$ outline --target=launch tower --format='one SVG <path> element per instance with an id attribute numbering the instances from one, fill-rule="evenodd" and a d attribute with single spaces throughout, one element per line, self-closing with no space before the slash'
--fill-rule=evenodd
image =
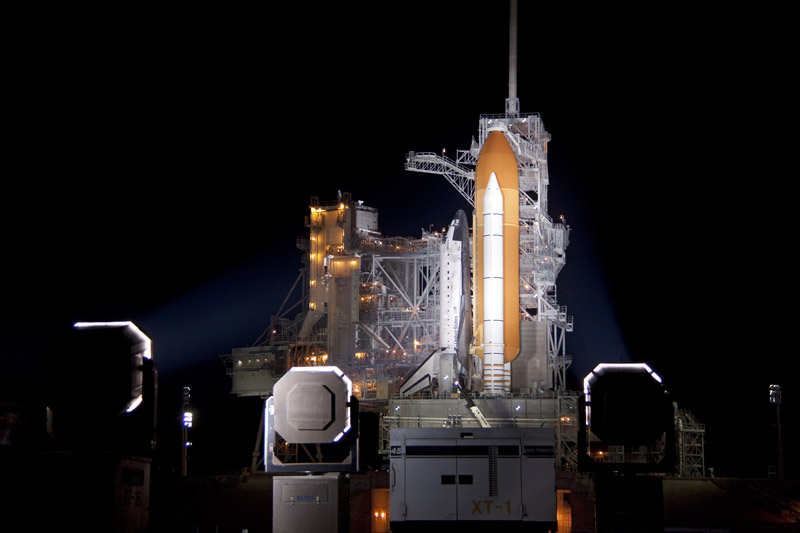
<path id="1" fill-rule="evenodd" d="M 475 208 L 475 167 L 482 149 L 492 131 L 501 131 L 514 152 L 519 168 L 519 274 L 520 354 L 512 364 L 512 388 L 519 391 L 564 390 L 566 372 L 572 357 L 566 354 L 565 334 L 572 331 L 573 325 L 572 317 L 567 315 L 566 306 L 558 305 L 556 279 L 565 264 L 570 228 L 562 220 L 554 221 L 548 212 L 548 193 L 549 177 L 547 161 L 547 147 L 550 137 L 539 114 L 520 114 L 516 111 L 519 107 L 518 99 L 511 97 L 507 100 L 506 113 L 501 115 L 481 115 L 477 140 L 473 139 L 470 150 L 458 150 L 456 161 L 435 153 L 410 152 L 406 157 L 405 170 L 442 175 Z"/>

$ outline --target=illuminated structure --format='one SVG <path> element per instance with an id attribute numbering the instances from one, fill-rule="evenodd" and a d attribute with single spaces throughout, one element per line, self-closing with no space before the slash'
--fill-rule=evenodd
<path id="1" fill-rule="evenodd" d="M 770 404 L 775 405 L 776 413 L 776 428 L 777 458 L 776 475 L 777 479 L 782 480 L 784 479 L 782 443 L 782 434 L 780 410 L 780 406 L 782 402 L 782 395 L 780 385 L 772 384 L 769 387 L 769 400 Z"/>
<path id="2" fill-rule="evenodd" d="M 252 347 L 236 349 L 221 358 L 233 382 L 232 392 L 242 396 L 269 396 L 277 379 L 290 368 L 308 366 L 338 366 L 353 380 L 353 394 L 360 399 L 387 399 L 396 392 L 409 372 L 441 346 L 440 274 L 445 232 L 423 232 L 420 238 L 383 236 L 378 229 L 378 211 L 342 191 L 334 201 L 324 202 L 312 196 L 306 221 L 310 237 L 297 239 L 297 247 L 304 252 L 303 268 L 281 307 L 262 337 Z M 293 295 L 296 299 L 293 305 L 286 306 Z M 254 458 L 253 469 L 259 465 Z"/>
<path id="3" fill-rule="evenodd" d="M 188 431 L 192 427 L 193 419 L 193 415 L 190 409 L 190 404 L 191 392 L 189 387 L 184 387 L 182 393 L 182 468 L 182 476 L 186 477 L 188 472 L 188 455 L 190 444 Z"/>
<path id="4" fill-rule="evenodd" d="M 338 194 L 335 201 L 325 203 L 313 196 L 306 222 L 310 237 L 298 239 L 298 247 L 307 253 L 303 269 L 292 291 L 300 291 L 297 305 L 281 308 L 259 344 L 270 349 L 249 350 L 247 360 L 260 359 L 250 372 L 278 363 L 278 372 L 296 365 L 336 364 L 350 375 L 354 368 L 363 370 L 363 379 L 353 375 L 353 381 L 369 395 L 385 398 L 394 381 L 440 347 L 441 300 L 440 255 L 444 234 L 425 231 L 419 238 L 382 236 L 379 230 L 377 210 L 355 201 L 347 192 Z M 565 374 L 572 358 L 566 354 L 565 334 L 572 330 L 572 320 L 557 302 L 556 277 L 564 265 L 569 229 L 564 223 L 555 223 L 547 213 L 547 143 L 550 139 L 538 114 L 521 115 L 510 112 L 518 107 L 516 100 L 502 116 L 485 115 L 480 118 L 479 139 L 469 151 L 460 151 L 456 162 L 434 154 L 408 154 L 406 170 L 443 174 L 472 206 L 482 209 L 482 195 L 491 170 L 475 182 L 480 170 L 498 163 L 504 169 L 497 171 L 505 211 L 504 234 L 505 275 L 504 292 L 504 362 L 503 391 L 537 395 L 565 389 Z M 482 285 L 475 280 L 483 277 L 479 243 L 472 238 L 473 342 L 478 367 L 483 361 Z M 238 374 L 240 358 L 233 354 L 224 360 L 232 376 Z M 488 155 L 482 168 L 479 160 L 485 144 Z M 483 223 L 475 220 L 474 231 L 482 231 Z M 303 310 L 290 318 L 299 305 Z M 506 153 L 496 156 L 500 148 Z"/>
<path id="5" fill-rule="evenodd" d="M 572 320 L 557 302 L 556 277 L 564 266 L 569 227 L 553 221 L 547 211 L 547 144 L 550 139 L 538 114 L 521 114 L 516 96 L 516 65 L 512 60 L 505 114 L 480 116 L 478 138 L 467 151 L 458 151 L 457 162 L 431 153 L 408 153 L 405 170 L 444 175 L 473 208 L 471 236 L 461 242 L 470 264 L 464 277 L 471 279 L 472 302 L 466 313 L 452 306 L 453 296 L 448 289 L 453 271 L 447 263 L 449 245 L 445 232 L 423 232 L 420 237 L 386 237 L 379 232 L 377 211 L 341 191 L 334 201 L 323 202 L 312 196 L 306 223 L 310 235 L 297 241 L 298 247 L 305 252 L 301 273 L 262 338 L 249 348 L 240 348 L 223 358 L 236 394 L 269 396 L 276 377 L 295 366 L 337 365 L 353 380 L 355 396 L 363 400 L 386 400 L 400 390 L 412 371 L 431 356 L 428 387 L 415 393 L 433 394 L 449 402 L 453 391 L 445 377 L 450 375 L 452 343 L 441 329 L 468 322 L 473 332 L 467 332 L 454 369 L 464 377 L 464 386 L 481 402 L 481 395 L 523 394 L 531 404 L 512 412 L 503 407 L 483 406 L 498 426 L 529 412 L 552 427 L 562 419 L 570 421 L 557 435 L 571 455 L 574 445 L 575 396 L 565 390 L 565 375 L 571 359 L 566 353 L 565 336 L 572 328 Z M 502 357 L 486 376 L 484 304 L 482 243 L 484 193 L 492 172 L 496 176 L 503 208 L 502 235 L 502 271 L 502 340 L 490 341 L 501 346 Z M 442 413 L 443 403 L 434 408 L 434 427 L 470 413 L 458 403 Z M 390 410 L 400 405 L 391 404 L 384 427 L 403 427 L 404 419 Z M 418 417 L 418 411 L 405 406 L 398 412 Z M 514 44 L 515 18 L 512 11 L 512 49 Z M 294 305 L 287 305 L 293 293 L 296 297 Z"/>
<path id="6" fill-rule="evenodd" d="M 267 422 L 267 436 L 264 454 L 267 459 L 265 465 L 267 472 L 290 472 L 297 473 L 358 471 L 358 401 L 353 395 L 352 381 L 336 366 L 318 366 L 314 367 L 294 367 L 281 378 L 276 385 L 274 395 L 265 402 L 265 411 Z M 315 453 L 309 453 L 309 447 L 316 448 Z M 291 453 L 283 452 L 291 447 Z M 319 443 L 327 446 L 316 447 Z"/>
<path id="7" fill-rule="evenodd" d="M 242 374 L 250 375 L 258 369 L 267 369 L 279 374 L 292 367 L 334 365 L 346 370 L 353 378 L 357 395 L 368 397 L 378 395 L 378 381 L 393 381 L 418 363 L 439 346 L 439 286 L 440 250 L 444 235 L 440 232 L 424 232 L 420 238 L 382 236 L 378 231 L 378 211 L 352 199 L 350 193 L 338 194 L 336 201 L 326 203 L 313 196 L 306 223 L 310 237 L 297 239 L 298 248 L 305 252 L 302 269 L 286 301 L 293 294 L 299 298 L 295 304 L 278 312 L 264 336 L 251 348 L 239 349 L 223 358 L 232 375 L 242 368 Z M 383 397 L 388 393 L 387 384 L 382 383 Z M 255 393 L 247 387 L 241 394 Z"/>
<path id="8" fill-rule="evenodd" d="M 341 193 L 334 204 L 322 204 L 314 197 L 311 202 L 311 212 L 307 220 L 310 233 L 307 252 L 308 292 L 307 312 L 300 327 L 291 357 L 291 366 L 327 364 L 347 368 L 371 366 L 377 370 L 374 379 L 390 377 L 380 369 L 411 364 L 438 346 L 438 278 L 440 233 L 424 234 L 421 239 L 383 237 L 378 230 L 378 210 L 351 200 L 349 193 Z"/>
<path id="9" fill-rule="evenodd" d="M 408 153 L 405 170 L 443 175 L 475 210 L 469 216 L 458 212 L 448 230 L 423 232 L 420 237 L 386 237 L 379 231 L 378 212 L 345 192 L 326 202 L 312 196 L 306 221 L 309 234 L 296 242 L 304 253 L 303 268 L 265 333 L 252 347 L 236 349 L 222 358 L 233 381 L 233 393 L 269 397 L 276 379 L 290 368 L 336 365 L 352 380 L 354 394 L 365 410 L 380 414 L 378 454 L 394 456 L 389 435 L 413 429 L 476 428 L 496 430 L 545 429 L 553 443 L 554 463 L 560 471 L 577 473 L 579 461 L 579 434 L 596 443 L 580 423 L 579 391 L 566 390 L 566 371 L 572 360 L 566 353 L 565 338 L 573 322 L 557 299 L 556 278 L 565 265 L 570 226 L 549 216 L 547 145 L 551 138 L 538 114 L 522 114 L 516 96 L 514 64 L 512 60 L 505 114 L 480 116 L 478 134 L 469 150 L 459 150 L 455 161 L 434 153 Z M 674 418 L 681 474 L 688 476 L 704 475 L 703 428 L 687 410 L 675 411 Z M 596 462 L 602 466 L 614 464 L 618 447 L 611 436 Z M 673 451 L 654 445 L 651 455 L 668 457 Z M 559 515 L 564 511 L 562 497 L 572 489 L 558 487 Z M 464 387 L 453 388 L 450 369 L 457 371 Z M 291 453 L 272 446 L 265 455 Z M 252 470 L 259 466 L 255 458 L 262 445 L 257 441 Z M 646 377 L 659 381 L 650 369 Z M 657 468 L 670 470 L 665 460 Z"/>
<path id="10" fill-rule="evenodd" d="M 518 356 L 511 366 L 511 388 L 522 391 L 564 390 L 566 371 L 571 362 L 571 356 L 566 354 L 565 335 L 573 329 L 572 317 L 567 315 L 566 308 L 557 303 L 556 277 L 566 262 L 565 251 L 568 245 L 569 227 L 562 222 L 554 222 L 547 212 L 547 190 L 549 183 L 547 160 L 547 144 L 551 138 L 538 114 L 523 115 L 513 114 L 511 109 L 518 109 L 518 100 L 507 104 L 507 113 L 503 115 L 481 115 L 478 141 L 473 140 L 470 150 L 458 150 L 456 161 L 439 154 L 410 152 L 406 158 L 406 170 L 443 175 L 477 211 L 481 206 L 475 199 L 481 197 L 481 180 L 476 181 L 477 169 L 471 168 L 479 163 L 479 157 L 490 136 L 498 141 L 504 139 L 513 152 L 518 168 L 518 184 L 519 202 L 515 209 L 519 214 L 519 268 L 518 305 L 520 347 Z M 508 199 L 504 199 L 504 207 L 508 206 Z M 475 319 L 476 328 L 481 320 Z"/>
<path id="11" fill-rule="evenodd" d="M 482 352 L 484 385 L 484 393 L 498 395 L 510 389 L 510 380 L 505 380 L 505 360 L 504 355 L 509 348 L 506 339 L 511 343 L 511 356 L 516 357 L 518 349 L 514 340 L 518 339 L 518 335 L 506 335 L 505 306 L 506 298 L 504 292 L 505 284 L 504 238 L 504 219 L 503 198 L 495 173 L 492 172 L 485 191 L 481 218 L 483 225 L 476 231 L 481 235 L 475 238 L 474 243 L 481 242 L 482 260 L 475 262 L 480 263 L 477 287 L 481 289 L 475 305 L 478 327 L 482 328 L 475 349 Z M 509 324 L 517 321 L 509 319 Z M 485 297 L 480 297 L 481 292 Z"/>

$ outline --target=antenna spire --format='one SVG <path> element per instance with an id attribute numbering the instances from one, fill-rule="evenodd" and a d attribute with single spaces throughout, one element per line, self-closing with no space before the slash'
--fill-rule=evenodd
<path id="1" fill-rule="evenodd" d="M 517 96 L 517 0 L 510 0 L 509 33 L 509 88 L 508 97 L 506 100 L 506 116 L 517 116 L 519 113 L 519 100 Z"/>

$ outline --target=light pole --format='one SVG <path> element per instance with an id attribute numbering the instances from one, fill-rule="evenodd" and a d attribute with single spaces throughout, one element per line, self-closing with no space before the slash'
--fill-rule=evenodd
<path id="1" fill-rule="evenodd" d="M 782 445 L 781 420 L 780 416 L 781 394 L 781 389 L 779 385 L 773 385 L 775 384 L 769 386 L 769 399 L 770 403 L 775 405 L 776 411 L 776 429 L 777 451 L 777 478 L 782 481 L 783 478 L 783 468 Z"/>
<path id="2" fill-rule="evenodd" d="M 183 477 L 187 477 L 188 465 L 188 449 L 191 445 L 191 443 L 188 439 L 188 429 L 192 427 L 192 414 L 190 410 L 190 388 L 184 386 L 182 396 L 183 405 L 182 418 L 182 460 L 181 473 Z"/>

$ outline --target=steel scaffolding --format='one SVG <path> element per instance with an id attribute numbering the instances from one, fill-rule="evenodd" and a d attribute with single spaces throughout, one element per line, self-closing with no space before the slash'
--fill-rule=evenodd
<path id="1" fill-rule="evenodd" d="M 390 242 L 383 251 L 368 243 L 362 247 L 360 282 L 361 287 L 357 347 L 358 353 L 366 353 L 374 359 L 381 357 L 414 365 L 438 347 L 439 337 L 439 251 L 441 236 L 436 233 L 424 233 L 421 239 Z"/>
<path id="2" fill-rule="evenodd" d="M 705 427 L 688 409 L 677 409 L 675 417 L 676 440 L 678 461 L 678 474 L 682 477 L 705 477 L 704 437 L 705 433 Z"/>

